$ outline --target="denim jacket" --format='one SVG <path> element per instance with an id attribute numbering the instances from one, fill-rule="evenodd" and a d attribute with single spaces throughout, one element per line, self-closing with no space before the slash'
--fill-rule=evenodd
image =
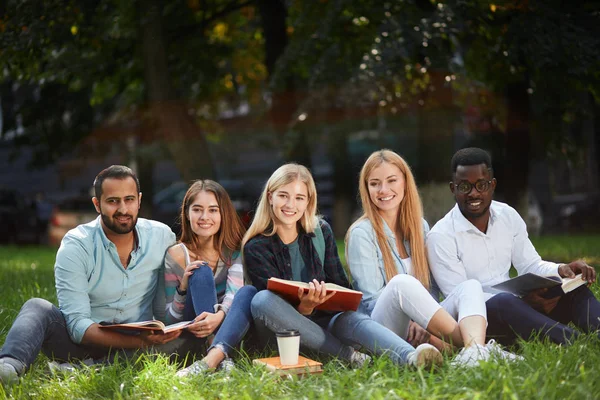
<path id="1" fill-rule="evenodd" d="M 375 232 L 369 219 L 364 219 L 353 227 L 349 235 L 347 251 L 347 261 L 352 276 L 354 289 L 364 292 L 359 311 L 370 315 L 382 291 L 387 283 L 382 253 L 377 241 Z M 399 275 L 407 273 L 406 268 L 403 263 L 396 245 L 396 236 L 382 219 L 384 228 Z M 430 292 L 437 302 L 440 293 L 436 282 L 431 278 Z M 410 243 L 404 239 L 404 245 L 406 252 L 410 257 Z M 429 230 L 427 222 L 423 219 L 424 238 Z"/>

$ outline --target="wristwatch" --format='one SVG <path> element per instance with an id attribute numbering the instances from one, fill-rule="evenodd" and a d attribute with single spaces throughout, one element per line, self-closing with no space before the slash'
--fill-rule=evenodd
<path id="1" fill-rule="evenodd" d="M 177 287 L 176 285 L 176 290 L 179 295 L 182 296 L 186 295 L 187 294 L 187 290 L 180 290 L 179 284 Z"/>

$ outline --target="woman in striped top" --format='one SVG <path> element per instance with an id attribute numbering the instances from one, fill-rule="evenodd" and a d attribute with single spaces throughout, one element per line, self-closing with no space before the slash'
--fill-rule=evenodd
<path id="1" fill-rule="evenodd" d="M 191 185 L 185 195 L 181 209 L 181 222 L 182 234 L 179 242 L 167 250 L 165 261 L 166 317 L 168 324 L 184 320 L 195 320 L 187 329 L 190 333 L 203 340 L 214 337 L 206 355 L 203 359 L 178 372 L 179 376 L 201 373 L 219 367 L 227 369 L 233 365 L 229 357 L 249 328 L 251 321 L 250 303 L 257 290 L 252 286 L 244 286 L 240 249 L 241 240 L 245 230 L 225 189 L 219 183 L 209 180 L 198 180 Z"/>

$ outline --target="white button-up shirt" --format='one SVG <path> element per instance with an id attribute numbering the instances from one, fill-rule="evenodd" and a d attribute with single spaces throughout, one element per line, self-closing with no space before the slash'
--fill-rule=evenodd
<path id="1" fill-rule="evenodd" d="M 464 217 L 457 205 L 436 224 L 427 235 L 427 247 L 430 266 L 433 275 L 443 294 L 447 295 L 459 284 L 468 279 L 476 279 L 481 283 L 487 300 L 500 291 L 491 288 L 491 286 L 510 279 L 509 272 L 512 264 L 520 274 L 531 272 L 540 275 L 558 275 L 558 264 L 542 260 L 528 237 L 525 222 L 513 208 L 503 203 L 492 201 L 490 208 L 490 218 L 486 233 L 482 232 Z"/>

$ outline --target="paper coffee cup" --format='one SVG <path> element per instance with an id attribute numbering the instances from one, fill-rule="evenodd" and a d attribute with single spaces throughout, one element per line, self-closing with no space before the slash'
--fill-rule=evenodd
<path id="1" fill-rule="evenodd" d="M 282 331 L 276 333 L 278 348 L 280 357 L 280 361 L 282 365 L 294 365 L 298 364 L 299 349 L 300 341 L 300 335 L 298 330 L 291 329 Z"/>

